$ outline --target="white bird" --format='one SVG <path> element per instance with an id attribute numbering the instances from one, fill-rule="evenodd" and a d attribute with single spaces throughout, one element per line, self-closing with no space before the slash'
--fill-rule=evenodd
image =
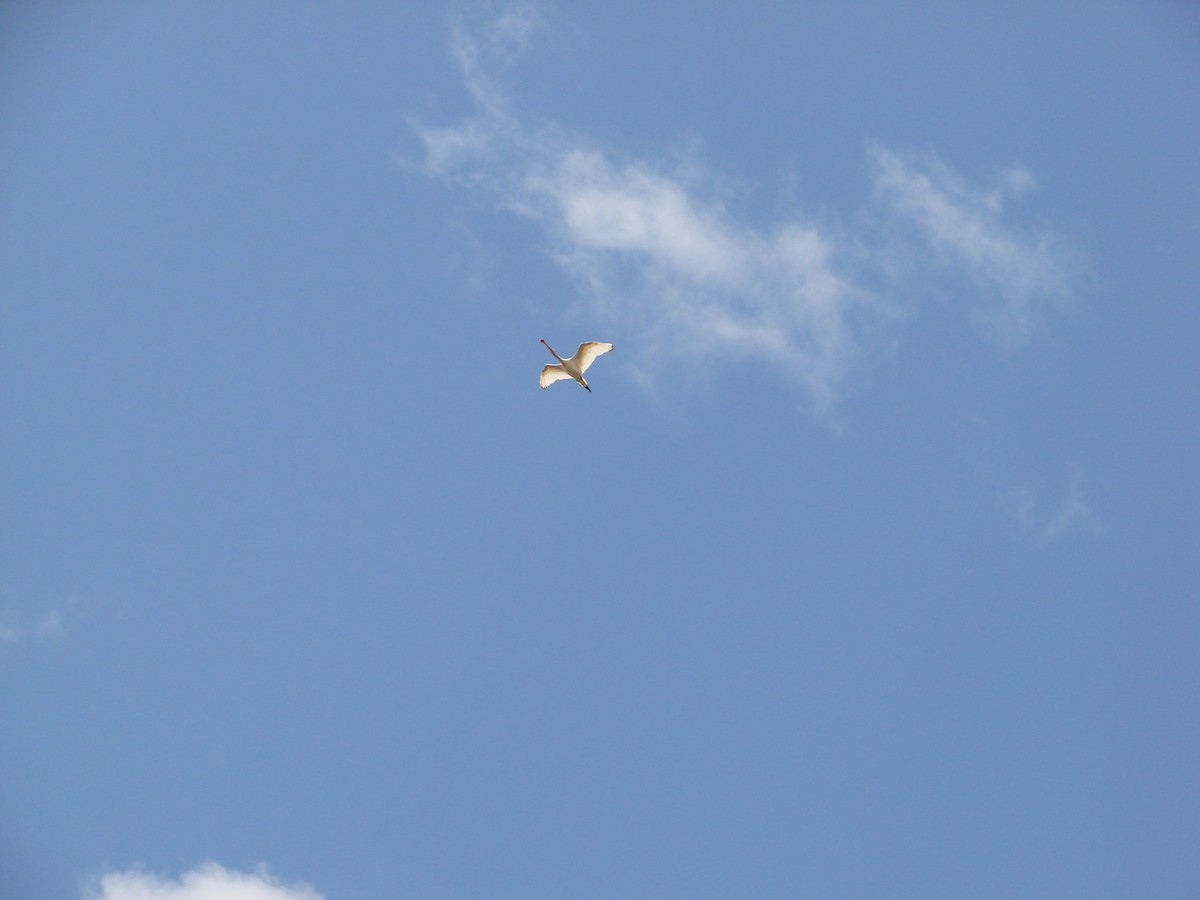
<path id="1" fill-rule="evenodd" d="M 548 364 L 542 369 L 539 380 L 540 387 L 544 389 L 554 382 L 568 377 L 573 378 L 590 393 L 591 390 L 583 374 L 598 356 L 614 349 L 614 344 L 603 342 L 585 342 L 580 345 L 574 356 L 564 360 L 544 339 L 540 339 L 555 358 L 559 360 L 559 364 Z"/>

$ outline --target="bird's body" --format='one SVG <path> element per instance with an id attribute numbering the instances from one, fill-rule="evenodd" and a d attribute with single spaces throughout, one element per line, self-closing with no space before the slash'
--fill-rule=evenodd
<path id="1" fill-rule="evenodd" d="M 542 338 L 540 342 L 544 344 L 554 357 L 559 360 L 559 364 L 547 364 L 542 370 L 538 381 L 543 390 L 555 381 L 569 377 L 574 379 L 587 390 L 592 392 L 583 374 L 592 363 L 596 357 L 613 349 L 613 344 L 604 342 L 586 342 L 581 344 L 575 354 L 567 360 L 563 358 Z"/>

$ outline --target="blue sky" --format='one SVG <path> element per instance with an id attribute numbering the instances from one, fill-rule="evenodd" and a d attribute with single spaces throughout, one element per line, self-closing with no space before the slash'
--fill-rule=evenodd
<path id="1" fill-rule="evenodd" d="M 1065 897 L 1189 896 L 1200 889 L 1197 748 L 1200 316 L 1200 16 L 1186 3 L 849 4 L 118 4 L 61 6 L 14 2 L 0 10 L 0 378 L 4 427 L 0 440 L 0 894 L 6 897 L 171 900 L 504 896 Z M 543 336 L 564 355 L 585 339 L 617 345 L 588 371 L 591 395 L 568 380 L 539 391 Z"/>

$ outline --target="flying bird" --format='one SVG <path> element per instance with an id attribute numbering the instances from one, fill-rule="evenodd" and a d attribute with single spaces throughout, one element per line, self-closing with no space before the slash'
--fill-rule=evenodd
<path id="1" fill-rule="evenodd" d="M 559 360 L 559 364 L 548 364 L 542 369 L 539 380 L 540 387 L 544 389 L 554 382 L 568 377 L 573 378 L 583 387 L 590 392 L 592 391 L 583 375 L 598 355 L 614 350 L 614 344 L 603 342 L 586 342 L 581 344 L 575 354 L 570 359 L 564 359 L 543 339 L 539 339 L 554 357 Z"/>

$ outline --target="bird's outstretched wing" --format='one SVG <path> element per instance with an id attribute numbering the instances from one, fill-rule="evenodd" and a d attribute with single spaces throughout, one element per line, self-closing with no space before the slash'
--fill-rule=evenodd
<path id="1" fill-rule="evenodd" d="M 541 371 L 539 381 L 540 387 L 544 389 L 556 381 L 566 378 L 571 378 L 572 376 L 566 372 L 560 364 L 546 364 Z"/>
<path id="2" fill-rule="evenodd" d="M 571 360 L 582 372 L 586 370 L 598 356 L 614 349 L 614 344 L 603 342 L 585 342 L 580 345 L 576 353 Z"/>

